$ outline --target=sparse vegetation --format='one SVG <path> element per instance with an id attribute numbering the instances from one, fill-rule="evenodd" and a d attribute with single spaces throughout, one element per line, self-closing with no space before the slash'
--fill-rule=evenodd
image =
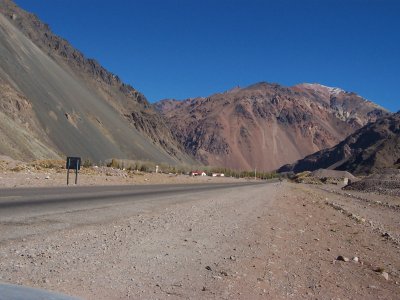
<path id="1" fill-rule="evenodd" d="M 93 162 L 89 159 L 85 159 L 82 165 L 82 167 L 88 168 L 93 166 Z"/>
<path id="2" fill-rule="evenodd" d="M 30 165 L 39 170 L 44 168 L 45 169 L 60 169 L 65 168 L 65 160 L 52 160 L 46 159 L 48 160 L 36 160 L 31 163 L 32 164 Z"/>
<path id="3" fill-rule="evenodd" d="M 15 166 L 15 167 L 10 170 L 14 172 L 19 172 L 25 170 L 25 167 L 22 165 L 19 165 Z"/>
<path id="4" fill-rule="evenodd" d="M 170 165 L 163 163 L 157 163 L 150 161 L 135 160 L 117 159 L 114 158 L 106 161 L 106 166 L 118 169 L 139 172 L 148 172 L 152 173 L 156 171 L 156 166 L 158 166 L 158 172 L 168 174 L 188 174 L 192 171 L 196 170 L 203 171 L 210 177 L 213 173 L 225 174 L 223 175 L 227 177 L 244 178 L 249 178 L 268 179 L 279 178 L 283 176 L 274 172 L 261 172 L 252 170 L 250 171 L 236 170 L 227 168 L 199 165 L 190 165 L 186 164 L 174 165 Z"/>

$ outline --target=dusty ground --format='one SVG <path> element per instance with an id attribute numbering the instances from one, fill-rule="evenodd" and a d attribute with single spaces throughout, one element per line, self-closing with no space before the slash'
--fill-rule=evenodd
<path id="1" fill-rule="evenodd" d="M 44 288 L 88 299 L 324 299 L 400 299 L 400 248 L 399 243 L 400 213 L 396 205 L 400 202 L 398 198 L 381 198 L 366 194 L 355 194 L 342 191 L 335 186 L 316 186 L 285 183 L 268 184 L 194 195 L 185 202 L 177 203 L 170 199 L 158 207 L 109 222 L 53 231 L 44 235 L 29 236 L 25 238 L 5 241 L 0 244 L 0 281 Z M 339 255 L 349 258 L 348 262 L 336 260 Z M 353 261 L 353 257 L 357 257 L 359 262 Z"/>
<path id="2" fill-rule="evenodd" d="M 110 167 L 94 166 L 93 167 L 83 168 L 78 172 L 78 185 L 112 185 L 135 184 L 157 184 L 190 183 L 209 183 L 217 182 L 219 183 L 244 181 L 244 179 L 221 177 L 196 176 L 196 177 L 178 174 L 167 174 L 122 170 Z M 67 182 L 67 171 L 64 167 L 64 162 L 56 161 L 40 161 L 28 163 L 13 160 L 4 156 L 0 156 L 0 188 L 19 187 L 27 187 L 36 186 L 40 187 L 51 186 L 64 186 Z M 73 186 L 75 179 L 75 174 L 73 170 L 70 170 L 69 182 Z M 52 164 L 56 165 L 53 167 L 47 167 Z"/>

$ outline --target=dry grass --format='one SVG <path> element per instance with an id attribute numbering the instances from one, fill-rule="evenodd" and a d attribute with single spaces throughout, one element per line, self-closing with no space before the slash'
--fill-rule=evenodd
<path id="1" fill-rule="evenodd" d="M 33 167 L 38 170 L 43 169 L 64 169 L 65 167 L 65 161 L 63 160 L 55 160 L 48 159 L 44 160 L 36 160 L 29 164 Z"/>

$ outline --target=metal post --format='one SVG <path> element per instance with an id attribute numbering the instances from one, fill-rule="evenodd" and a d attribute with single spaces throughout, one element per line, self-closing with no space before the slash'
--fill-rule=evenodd
<path id="1" fill-rule="evenodd" d="M 69 165 L 68 163 L 67 174 L 67 185 L 69 185 Z"/>
<path id="2" fill-rule="evenodd" d="M 77 184 L 78 175 L 79 161 L 78 161 L 76 165 L 75 176 L 75 184 Z"/>

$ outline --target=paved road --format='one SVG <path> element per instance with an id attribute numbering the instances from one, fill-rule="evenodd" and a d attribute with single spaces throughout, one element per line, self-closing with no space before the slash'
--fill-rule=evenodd
<path id="1" fill-rule="evenodd" d="M 228 189 L 242 188 L 265 183 L 266 182 L 242 182 L 240 183 L 208 184 L 154 185 L 116 186 L 78 186 L 43 188 L 0 189 L 0 242 L 11 239 L 22 238 L 30 235 L 39 234 L 69 227 L 106 222 L 118 218 L 150 212 L 155 209 L 159 209 L 163 206 L 185 201 L 194 201 L 203 197 L 211 197 L 216 193 L 223 193 Z"/>

